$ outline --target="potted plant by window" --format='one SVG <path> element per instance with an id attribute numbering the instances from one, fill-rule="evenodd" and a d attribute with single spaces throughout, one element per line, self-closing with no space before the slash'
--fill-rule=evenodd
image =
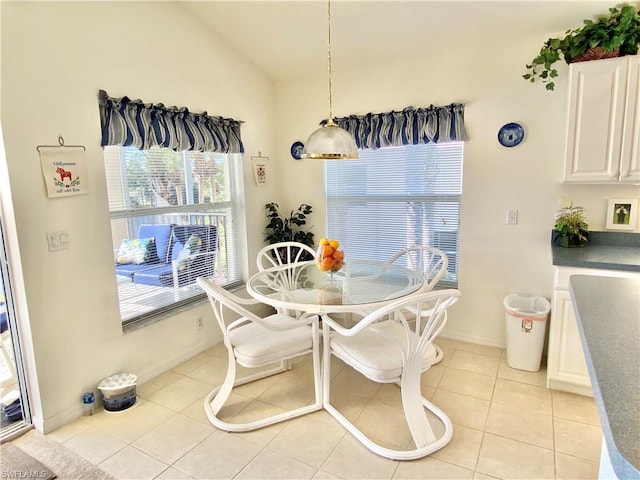
<path id="1" fill-rule="evenodd" d="M 636 7 L 627 4 L 619 8 L 614 7 L 609 9 L 609 16 L 599 16 L 596 21 L 587 19 L 583 21 L 583 26 L 576 29 L 568 30 L 563 38 L 551 38 L 546 41 L 537 56 L 526 67 L 528 71 L 523 78 L 533 83 L 537 78 L 544 84 L 547 90 L 554 90 L 555 85 L 553 80 L 558 76 L 558 71 L 551 66 L 562 58 L 568 63 L 637 54 L 640 38 L 640 15 Z"/>
<path id="2" fill-rule="evenodd" d="M 588 227 L 585 216 L 585 209 L 580 206 L 562 208 L 556 217 L 555 225 L 553 230 L 552 243 L 564 247 L 581 247 L 585 246 L 588 240 Z"/>
<path id="3" fill-rule="evenodd" d="M 306 224 L 307 217 L 312 211 L 312 206 L 302 203 L 297 210 L 291 212 L 289 216 L 285 217 L 280 213 L 278 204 L 273 202 L 265 205 L 266 214 L 269 219 L 268 225 L 266 226 L 267 232 L 265 240 L 269 244 L 290 241 L 295 241 L 314 248 L 314 234 L 309 231 L 305 231 L 300 228 Z M 313 256 L 304 251 L 300 260 L 313 260 Z"/>

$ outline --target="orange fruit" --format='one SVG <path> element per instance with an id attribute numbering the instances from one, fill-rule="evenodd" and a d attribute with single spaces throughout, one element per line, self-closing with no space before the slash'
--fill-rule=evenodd
<path id="1" fill-rule="evenodd" d="M 334 250 L 330 245 L 324 245 L 322 248 L 322 254 L 321 252 L 322 258 L 330 257 L 333 254 Z"/>
<path id="2" fill-rule="evenodd" d="M 343 265 L 343 261 L 341 260 L 336 260 L 333 266 L 333 269 L 336 271 L 341 269 Z"/>
<path id="3" fill-rule="evenodd" d="M 332 258 L 336 261 L 342 261 L 344 257 L 344 255 L 343 251 L 339 250 L 335 250 L 332 255 Z"/>
<path id="4" fill-rule="evenodd" d="M 320 269 L 320 270 L 325 271 L 331 270 L 334 266 L 334 260 L 330 257 L 326 257 L 318 264 Z"/>

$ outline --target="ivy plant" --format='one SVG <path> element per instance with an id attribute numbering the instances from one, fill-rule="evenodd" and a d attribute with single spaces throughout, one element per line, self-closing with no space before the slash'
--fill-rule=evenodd
<path id="1" fill-rule="evenodd" d="M 558 75 L 558 71 L 552 66 L 562 58 L 567 63 L 572 63 L 575 59 L 591 49 L 600 48 L 610 53 L 609 56 L 616 56 L 633 55 L 637 53 L 640 40 L 640 15 L 636 7 L 627 4 L 619 8 L 613 7 L 609 9 L 609 16 L 600 16 L 595 21 L 588 19 L 583 21 L 583 27 L 568 30 L 563 38 L 551 38 L 546 41 L 538 54 L 526 68 L 528 72 L 522 77 L 532 83 L 539 79 L 544 85 L 547 90 L 554 90 L 555 84 L 554 80 Z"/>

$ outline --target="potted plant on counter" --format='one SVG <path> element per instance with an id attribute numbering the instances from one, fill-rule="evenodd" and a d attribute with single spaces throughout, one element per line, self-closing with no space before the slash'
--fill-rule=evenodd
<path id="1" fill-rule="evenodd" d="M 266 214 L 269 219 L 268 225 L 266 226 L 267 232 L 265 240 L 269 244 L 291 241 L 299 242 L 313 248 L 314 246 L 314 235 L 312 232 L 303 230 L 300 227 L 304 226 L 308 215 L 313 211 L 311 206 L 303 203 L 295 211 L 291 211 L 289 216 L 285 217 L 280 213 L 278 204 L 273 202 L 265 205 Z M 307 252 L 303 252 L 303 258 L 300 260 L 312 260 L 314 257 L 308 258 Z"/>
<path id="2" fill-rule="evenodd" d="M 609 8 L 609 15 L 599 16 L 596 21 L 584 19 L 582 28 L 568 30 L 563 38 L 551 38 L 546 41 L 537 56 L 526 67 L 528 71 L 523 78 L 533 83 L 537 78 L 544 84 L 547 90 L 554 90 L 554 80 L 558 75 L 558 71 L 551 66 L 562 58 L 567 64 L 582 61 L 594 60 L 636 54 L 640 40 L 640 16 L 636 7 L 627 4 L 618 8 Z"/>
<path id="3" fill-rule="evenodd" d="M 585 209 L 580 206 L 572 206 L 561 209 L 557 215 L 553 231 L 552 243 L 564 247 L 582 247 L 586 245 L 588 241 L 588 226 L 585 216 Z"/>

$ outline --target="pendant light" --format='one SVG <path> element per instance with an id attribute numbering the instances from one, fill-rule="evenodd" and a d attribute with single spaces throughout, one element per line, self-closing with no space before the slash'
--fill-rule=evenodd
<path id="1" fill-rule="evenodd" d="M 332 75 L 331 52 L 331 0 L 328 0 L 328 72 L 329 110 L 328 121 L 321 127 L 312 133 L 305 144 L 301 157 L 313 159 L 345 159 L 358 158 L 359 156 L 353 136 L 348 132 L 340 127 L 333 121 L 332 104 Z"/>

